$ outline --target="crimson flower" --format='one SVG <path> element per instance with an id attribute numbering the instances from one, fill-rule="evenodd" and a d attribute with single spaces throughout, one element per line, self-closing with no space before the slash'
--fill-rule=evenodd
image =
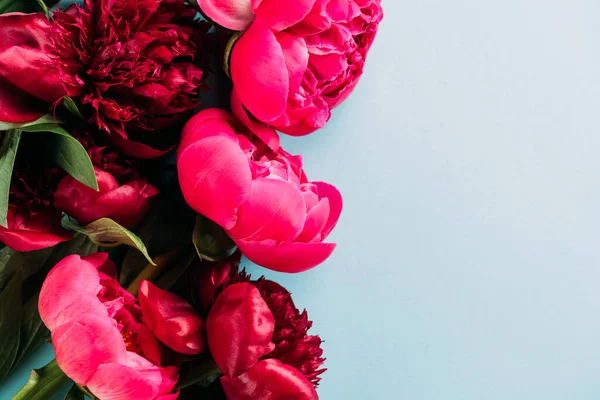
<path id="1" fill-rule="evenodd" d="M 151 158 L 164 154 L 176 143 L 176 135 L 160 135 L 168 127 L 176 129 L 176 125 L 186 119 L 196 106 L 203 72 L 194 62 L 198 53 L 205 28 L 195 20 L 196 12 L 181 0 L 85 0 L 83 7 L 74 4 L 64 12 L 55 12 L 52 33 L 56 64 L 60 72 L 60 77 L 68 94 L 75 97 L 81 104 L 85 115 L 102 130 L 106 132 L 111 140 L 122 151 L 134 157 Z"/>

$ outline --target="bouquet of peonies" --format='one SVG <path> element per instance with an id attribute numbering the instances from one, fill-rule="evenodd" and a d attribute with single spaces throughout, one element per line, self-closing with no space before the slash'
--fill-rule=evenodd
<path id="1" fill-rule="evenodd" d="M 30 381 L 12 399 L 47 399 L 68 381 L 73 381 L 67 399 L 93 398 L 102 400 L 191 399 L 265 400 L 318 399 L 316 388 L 325 369 L 320 337 L 307 333 L 313 323 L 297 308 L 285 288 L 263 277 L 255 279 L 239 267 L 242 255 L 262 267 L 295 274 L 317 266 L 330 256 L 336 245 L 325 241 L 341 215 L 342 197 L 334 185 L 307 179 L 300 156 L 289 154 L 281 147 L 277 131 L 292 135 L 306 135 L 326 125 L 333 109 L 347 98 L 357 84 L 383 12 L 379 0 L 86 0 L 70 4 L 38 0 L 0 0 L 0 306 L 0 379 L 4 378 L 26 357 L 46 340 L 52 343 L 57 359 L 32 373 Z"/>

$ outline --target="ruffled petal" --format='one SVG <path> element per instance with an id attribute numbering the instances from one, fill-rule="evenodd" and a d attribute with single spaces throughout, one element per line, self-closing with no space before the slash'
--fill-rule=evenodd
<path id="1" fill-rule="evenodd" d="M 281 31 L 299 22 L 308 15 L 316 1 L 314 0 L 262 0 L 258 2 L 254 1 L 255 7 L 256 18 L 277 31 Z"/>

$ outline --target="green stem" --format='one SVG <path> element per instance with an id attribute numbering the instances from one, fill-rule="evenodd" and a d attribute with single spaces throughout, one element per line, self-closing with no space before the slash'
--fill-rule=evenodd
<path id="1" fill-rule="evenodd" d="M 59 367 L 55 359 L 42 368 L 32 370 L 31 372 L 29 381 L 10 399 L 12 400 L 46 400 L 59 389 L 64 384 L 70 380 Z"/>
<path id="2" fill-rule="evenodd" d="M 44 1 L 45 0 L 37 0 L 37 2 L 42 9 L 48 19 L 50 19 L 50 12 L 47 6 Z"/>

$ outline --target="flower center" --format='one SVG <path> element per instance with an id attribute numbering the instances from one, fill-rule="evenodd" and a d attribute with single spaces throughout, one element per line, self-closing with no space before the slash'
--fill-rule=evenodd
<path id="1" fill-rule="evenodd" d="M 141 347 L 138 340 L 137 339 L 137 334 L 133 332 L 132 332 L 125 329 L 121 332 L 123 340 L 126 346 L 127 351 L 138 353 L 140 352 L 141 348 Z"/>

